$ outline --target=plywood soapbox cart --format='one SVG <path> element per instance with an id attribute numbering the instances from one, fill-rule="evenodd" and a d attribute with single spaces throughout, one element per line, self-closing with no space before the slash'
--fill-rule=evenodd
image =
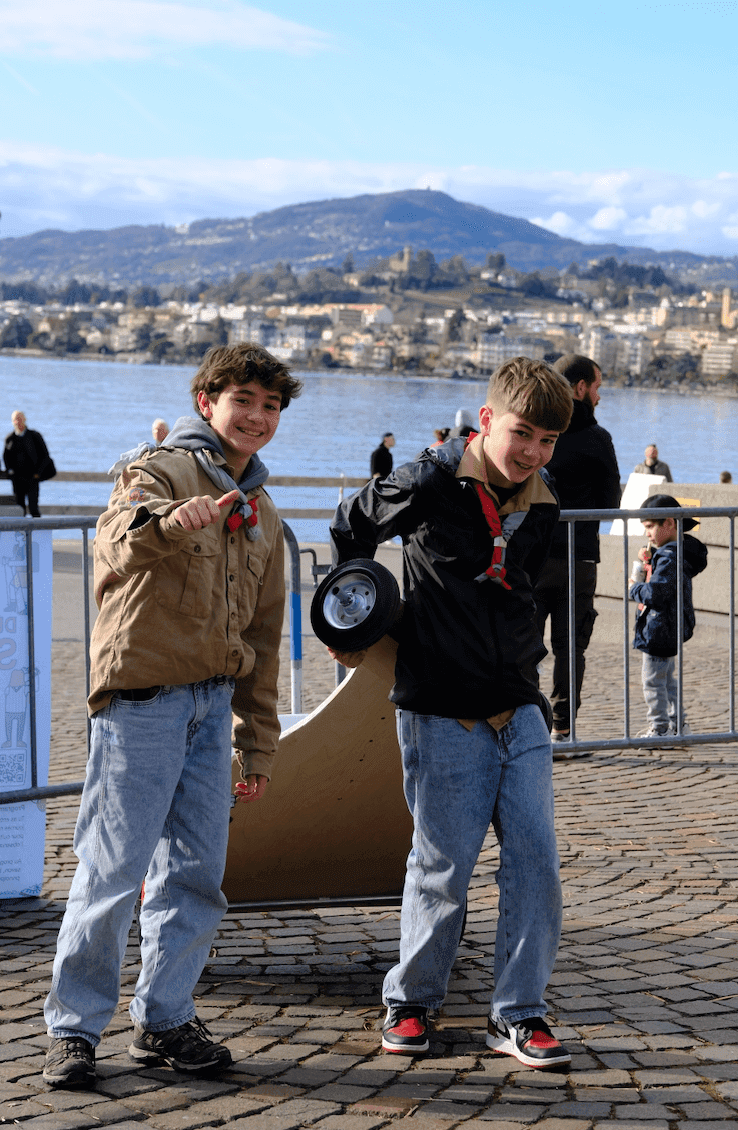
<path id="1" fill-rule="evenodd" d="M 230 903 L 255 905 L 387 902 L 399 899 L 413 827 L 403 796 L 401 766 L 393 704 L 387 699 L 393 680 L 396 645 L 384 632 L 396 615 L 400 595 L 389 597 L 378 577 L 376 562 L 363 562 L 372 567 L 368 581 L 363 568 L 358 583 L 346 564 L 336 583 L 336 570 L 317 588 L 311 618 L 319 638 L 340 650 L 356 650 L 369 638 L 380 638 L 367 649 L 366 658 L 314 712 L 283 732 L 279 744 L 278 769 L 263 798 L 257 803 L 234 805 L 223 889 Z M 238 765 L 234 763 L 234 786 L 239 776 Z"/>

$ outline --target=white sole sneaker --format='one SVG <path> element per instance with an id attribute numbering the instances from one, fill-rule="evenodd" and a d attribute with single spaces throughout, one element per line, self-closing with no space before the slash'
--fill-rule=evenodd
<path id="1" fill-rule="evenodd" d="M 515 1058 L 525 1065 L 540 1069 L 568 1064 L 571 1062 L 571 1056 L 565 1047 L 559 1044 L 557 1052 L 553 1047 L 541 1050 L 542 1054 L 537 1056 L 526 1052 L 524 1048 L 519 1046 L 515 1038 L 511 1038 L 509 1032 L 506 1036 L 497 1029 L 490 1031 L 490 1023 L 486 1037 L 486 1046 L 499 1054 L 505 1054 Z"/>

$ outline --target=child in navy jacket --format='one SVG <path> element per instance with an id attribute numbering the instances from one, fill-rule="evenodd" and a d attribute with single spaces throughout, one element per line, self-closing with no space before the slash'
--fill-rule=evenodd
<path id="1" fill-rule="evenodd" d="M 634 648 L 643 651 L 642 681 L 649 727 L 637 737 L 651 737 L 677 733 L 677 689 L 674 660 L 678 650 L 677 609 L 677 561 L 679 533 L 675 517 L 655 518 L 641 520 L 649 542 L 649 548 L 640 551 L 639 558 L 650 566 L 650 578 L 644 581 L 632 577 L 633 583 L 629 593 L 630 599 L 640 603 L 635 625 Z M 707 547 L 693 536 L 683 535 L 683 608 L 682 641 L 690 639 L 694 631 L 695 617 L 692 599 L 692 578 L 705 569 L 707 561 Z M 677 500 L 670 495 L 652 495 L 644 501 L 643 508 L 679 507 Z M 698 524 L 691 518 L 687 517 L 682 520 L 684 530 L 690 530 Z M 686 727 L 686 719 L 682 711 L 682 733 Z"/>

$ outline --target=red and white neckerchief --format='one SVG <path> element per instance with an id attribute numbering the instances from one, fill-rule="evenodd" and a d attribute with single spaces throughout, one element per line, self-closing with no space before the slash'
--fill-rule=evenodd
<path id="1" fill-rule="evenodd" d="M 489 579 L 500 585 L 507 590 L 511 590 L 511 586 L 505 581 L 506 569 L 504 564 L 507 542 L 503 535 L 500 519 L 493 500 L 481 482 L 476 481 L 474 485 L 481 504 L 483 513 L 488 525 L 493 543 L 493 550 L 491 563 L 486 570 L 475 578 L 478 583 Z M 468 438 L 467 445 L 474 437 L 476 433 L 472 433 Z"/>
<path id="2" fill-rule="evenodd" d="M 233 532 L 241 526 L 245 520 L 246 525 L 249 529 L 253 529 L 257 526 L 258 520 L 258 500 L 255 498 L 248 503 L 243 504 L 242 508 L 242 512 L 238 511 L 232 514 L 226 519 L 226 523 L 230 531 Z"/>

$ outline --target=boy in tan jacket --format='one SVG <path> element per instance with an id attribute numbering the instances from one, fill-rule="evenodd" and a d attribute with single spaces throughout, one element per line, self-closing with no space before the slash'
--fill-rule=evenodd
<path id="1" fill-rule="evenodd" d="M 95 1077 L 95 1049 L 118 1004 L 121 965 L 136 900 L 145 877 L 145 897 L 140 914 L 142 967 L 129 1009 L 135 1026 L 130 1055 L 143 1064 L 165 1062 L 184 1072 L 215 1071 L 232 1063 L 228 1048 L 212 1041 L 196 1014 L 192 995 L 227 903 L 220 889 L 225 865 L 230 797 L 232 740 L 242 766 L 241 801 L 259 800 L 267 784 L 279 735 L 276 686 L 284 601 L 282 528 L 275 506 L 262 487 L 269 474 L 256 453 L 274 436 L 282 411 L 301 390 L 300 382 L 262 347 L 247 343 L 210 350 L 190 386 L 198 417 L 179 419 L 161 447 L 142 445 L 123 466 L 106 511 L 98 521 L 95 543 L 95 584 L 99 613 L 91 639 L 91 749 L 73 847 L 79 859 L 60 933 L 45 1016 L 51 1041 L 43 1077 L 51 1087 L 89 1086 Z"/>

